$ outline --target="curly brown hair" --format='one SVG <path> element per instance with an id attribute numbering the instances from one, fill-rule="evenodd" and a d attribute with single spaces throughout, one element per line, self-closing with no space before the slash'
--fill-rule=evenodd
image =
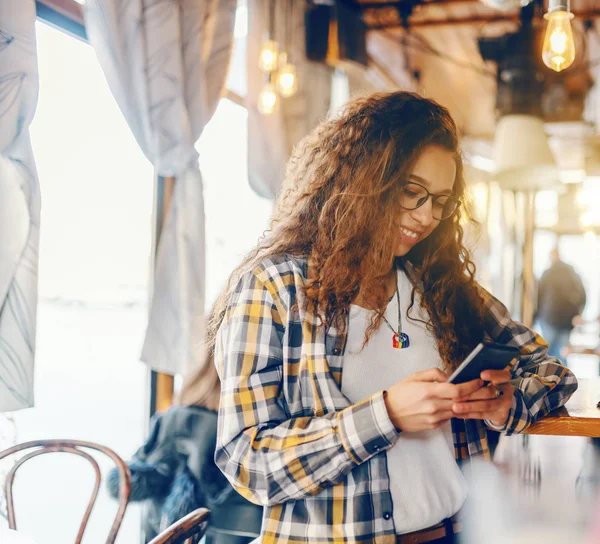
<path id="1" fill-rule="evenodd" d="M 438 145 L 454 153 L 457 169 L 452 194 L 464 202 L 466 188 L 456 126 L 447 109 L 430 100 L 409 92 L 376 93 L 350 101 L 339 115 L 322 123 L 297 145 L 288 163 L 283 187 L 271 219 L 270 229 L 232 274 L 227 287 L 215 305 L 206 340 L 212 350 L 217 331 L 223 319 L 231 290 L 240 277 L 266 257 L 283 254 L 308 258 L 309 276 L 306 286 L 306 299 L 326 327 L 333 325 L 344 331 L 349 306 L 359 293 L 366 292 L 375 308 L 385 308 L 387 301 L 385 278 L 395 264 L 394 248 L 396 244 L 399 191 L 424 147 Z M 475 266 L 463 241 L 462 222 L 471 218 L 463 205 L 452 217 L 441 222 L 433 232 L 396 263 L 399 267 L 411 262 L 413 290 L 407 317 L 415 302 L 415 293 L 419 291 L 421 305 L 429 314 L 428 328 L 436 337 L 440 355 L 449 368 L 454 368 L 483 337 L 483 301 L 474 278 Z M 382 322 L 381 312 L 375 312 L 366 333 L 365 343 Z"/>

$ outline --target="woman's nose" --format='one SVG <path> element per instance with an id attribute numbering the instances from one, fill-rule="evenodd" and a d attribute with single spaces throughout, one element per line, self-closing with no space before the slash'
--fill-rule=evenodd
<path id="1" fill-rule="evenodd" d="M 423 226 L 429 226 L 434 219 L 432 214 L 433 204 L 431 195 L 429 196 L 425 202 L 419 207 L 412 211 L 411 216 Z"/>

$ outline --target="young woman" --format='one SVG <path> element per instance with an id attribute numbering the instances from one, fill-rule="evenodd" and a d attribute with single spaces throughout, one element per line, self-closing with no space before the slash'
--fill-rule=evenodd
<path id="1" fill-rule="evenodd" d="M 466 500 L 466 483 L 458 465 L 473 456 L 489 456 L 485 429 L 490 427 L 510 434 L 523 431 L 533 421 L 565 403 L 577 386 L 575 376 L 555 358 L 548 358 L 546 342 L 519 323 L 512 321 L 505 307 L 474 281 L 474 266 L 462 242 L 465 188 L 456 127 L 446 108 L 409 92 L 373 95 L 350 103 L 341 116 L 324 123 L 299 145 L 288 165 L 285 186 L 273 216 L 270 232 L 237 269 L 217 306 L 209 333 L 216 339 L 215 359 L 222 386 L 216 462 L 240 494 L 265 507 L 260 541 L 264 543 L 450 542 L 458 526 L 454 517 Z M 480 378 L 494 384 L 484 388 L 482 379 L 459 385 L 446 383 L 447 374 L 483 339 L 520 347 L 520 356 L 510 371 L 485 371 Z"/>

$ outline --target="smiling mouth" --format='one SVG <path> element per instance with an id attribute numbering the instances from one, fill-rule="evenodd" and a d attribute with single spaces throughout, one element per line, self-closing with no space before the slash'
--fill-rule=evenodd
<path id="1" fill-rule="evenodd" d="M 405 237 L 412 241 L 417 241 L 422 233 L 419 233 L 403 227 L 401 227 L 401 231 L 404 236 Z"/>

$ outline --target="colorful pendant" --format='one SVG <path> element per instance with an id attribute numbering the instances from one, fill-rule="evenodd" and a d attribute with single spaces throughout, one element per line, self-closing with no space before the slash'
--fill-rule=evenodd
<path id="1" fill-rule="evenodd" d="M 407 334 L 402 332 L 400 333 L 395 333 L 393 336 L 393 348 L 400 349 L 408 348 L 410 344 L 410 340 Z"/>

